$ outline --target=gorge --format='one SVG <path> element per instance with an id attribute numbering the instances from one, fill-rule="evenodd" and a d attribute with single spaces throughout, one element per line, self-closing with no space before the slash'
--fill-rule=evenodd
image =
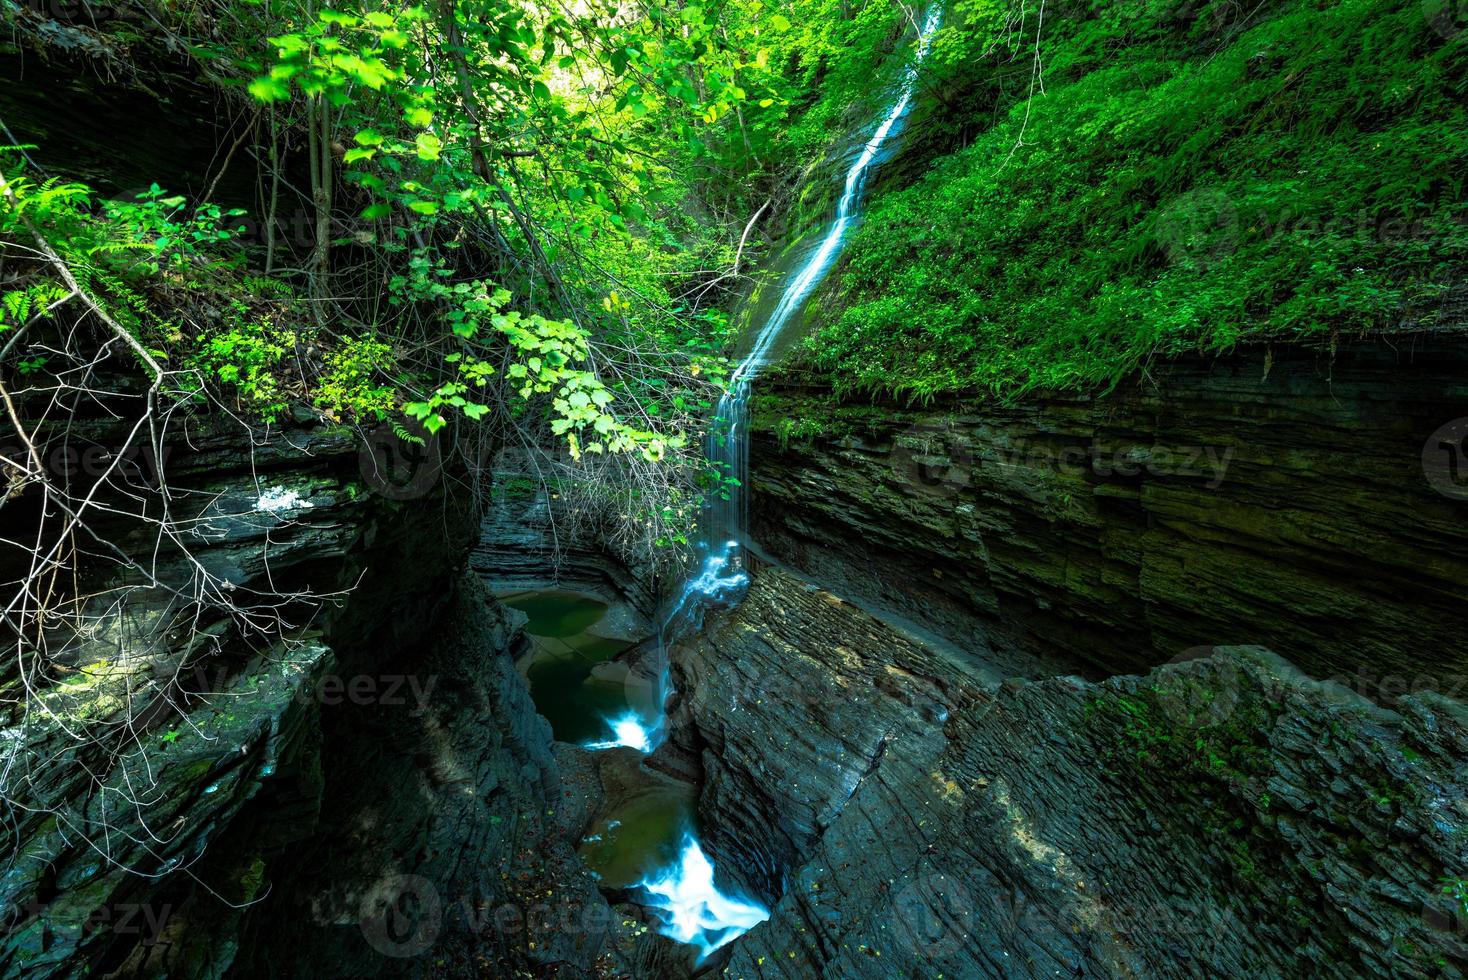
<path id="1" fill-rule="evenodd" d="M 0 547 L 11 655 L 0 673 L 0 797 L 8 842 L 0 885 L 0 976 L 740 978 L 1346 976 L 1459 977 L 1468 969 L 1468 686 L 1457 615 L 1468 583 L 1468 423 L 1461 139 L 1468 36 L 1446 5 L 1362 2 L 1147 5 L 654 4 L 568 10 L 463 1 L 436 6 L 9 8 L 0 267 L 0 392 L 6 428 Z"/>

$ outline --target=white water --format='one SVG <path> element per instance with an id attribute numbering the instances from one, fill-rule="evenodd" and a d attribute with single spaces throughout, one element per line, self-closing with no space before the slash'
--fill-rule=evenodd
<path id="1" fill-rule="evenodd" d="M 634 712 L 630 710 L 607 720 L 614 737 L 609 740 L 585 743 L 584 748 L 598 750 L 619 747 L 630 747 L 644 753 L 650 752 L 653 747 L 654 731 L 645 726 L 642 719 Z"/>
<path id="2" fill-rule="evenodd" d="M 737 604 L 750 581 L 743 554 L 746 498 L 748 400 L 752 384 L 783 329 L 827 273 L 839 254 L 848 230 L 858 217 L 862 190 L 884 142 L 896 132 L 912 101 L 919 65 L 926 55 L 942 13 L 936 6 L 925 16 L 914 61 L 905 71 L 897 100 L 847 172 L 835 218 L 822 240 L 786 286 L 775 309 L 757 335 L 751 349 L 732 374 L 729 389 L 721 399 L 705 443 L 705 457 L 730 481 L 725 494 L 708 503 L 701 517 L 700 540 L 704 555 L 697 574 L 690 576 L 663 622 L 660 645 L 686 614 L 691 618 L 700 606 Z M 678 862 L 640 883 L 650 897 L 647 904 L 663 916 L 662 934 L 699 949 L 699 961 L 769 917 L 767 908 L 720 892 L 714 880 L 714 868 L 691 833 L 685 838 Z M 664 737 L 664 707 L 670 684 L 665 657 L 655 687 L 651 719 L 630 711 L 607 721 L 614 738 L 589 744 L 589 748 L 631 747 L 645 753 L 654 750 Z"/>
<path id="3" fill-rule="evenodd" d="M 686 583 L 669 619 L 670 623 L 694 600 L 707 604 L 737 602 L 749 581 L 743 554 L 746 502 L 748 401 L 754 379 L 767 364 L 770 351 L 790 320 L 801 308 L 837 259 L 851 225 L 859 218 L 862 192 L 881 148 L 897 130 L 911 104 L 920 63 L 926 55 L 942 11 L 937 6 L 928 13 L 920 33 L 914 62 L 906 68 L 897 100 L 848 170 L 834 220 L 821 241 L 783 290 L 778 304 L 755 338 L 752 348 L 731 376 L 729 388 L 720 401 L 705 447 L 706 458 L 726 477 L 734 478 L 723 499 L 715 499 L 703 514 L 702 541 L 720 543 L 719 549 L 708 553 L 700 574 Z"/>
<path id="4" fill-rule="evenodd" d="M 695 838 L 690 835 L 683 839 L 679 860 L 660 874 L 641 883 L 651 897 L 649 904 L 662 911 L 665 922 L 660 932 L 676 941 L 697 947 L 699 964 L 714 951 L 768 918 L 769 912 L 762 906 L 726 895 L 715 884 L 713 867 Z"/>

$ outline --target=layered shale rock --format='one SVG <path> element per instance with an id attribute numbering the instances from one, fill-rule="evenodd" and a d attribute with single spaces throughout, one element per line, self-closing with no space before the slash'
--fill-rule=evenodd
<path id="1" fill-rule="evenodd" d="M 288 891 L 251 925 L 258 946 L 245 964 L 253 974 L 270 975 L 287 962 L 292 975 L 352 977 L 438 975 L 508 976 L 526 970 L 557 977 L 589 976 L 603 954 L 614 915 L 575 853 L 576 832 L 557 819 L 563 796 L 548 723 L 538 716 L 513 663 L 519 630 L 473 575 L 460 580 L 435 628 L 393 657 L 374 657 L 367 676 L 392 677 L 395 670 L 411 671 L 401 702 L 363 701 L 328 716 L 325 737 L 328 768 L 323 819 L 317 834 L 290 851 Z"/>
<path id="2" fill-rule="evenodd" d="M 995 683 L 889 629 L 857 608 L 775 569 L 764 569 L 744 604 L 676 659 L 682 690 L 678 739 L 702 751 L 707 781 L 703 802 L 721 867 L 777 903 L 772 918 L 735 944 L 726 975 L 738 977 L 1352 975 L 1457 976 L 1468 963 L 1459 908 L 1442 887 L 1465 874 L 1468 712 L 1435 693 L 1405 696 L 1391 712 L 1342 687 L 1310 680 L 1279 656 L 1258 648 L 1217 648 L 1152 672 L 1093 683 L 1074 677 Z"/>
<path id="3" fill-rule="evenodd" d="M 553 586 L 597 594 L 611 601 L 627 601 L 640 610 L 653 610 L 657 604 L 661 584 L 654 569 L 631 567 L 614 557 L 583 527 L 576 534 L 562 498 L 544 485 L 536 464 L 520 452 L 506 450 L 495 458 L 493 487 L 486 502 L 480 538 L 471 558 L 471 566 L 500 592 Z"/>
<path id="4" fill-rule="evenodd" d="M 255 433 L 202 416 L 168 428 L 161 462 L 142 455 L 126 460 L 123 484 L 158 513 L 157 465 L 166 467 L 177 540 L 161 538 L 156 525 L 103 508 L 88 526 L 116 561 L 83 563 L 80 582 L 93 628 L 53 641 L 44 660 L 4 675 L 3 788 L 13 857 L 0 880 L 0 976 L 240 976 L 308 972 L 318 976 L 416 976 L 451 958 L 466 972 L 553 963 L 568 977 L 592 969 L 611 915 L 550 818 L 560 791 L 549 737 L 512 665 L 520 635 L 476 579 L 460 577 L 478 530 L 478 515 L 431 463 L 405 470 L 348 430 L 309 424 Z M 123 435 L 104 421 L 75 420 L 70 445 L 80 453 L 123 445 Z M 6 505 L 7 538 L 21 538 L 40 513 L 27 490 Z M 195 600 L 204 587 L 232 598 L 237 614 Z M 265 616 L 271 628 L 250 638 L 238 615 Z"/>
<path id="5" fill-rule="evenodd" d="M 1062 667 L 1095 676 L 1147 669 L 1200 645 L 1263 644 L 1317 676 L 1363 676 L 1376 687 L 1447 686 L 1467 671 L 1456 614 L 1468 582 L 1468 531 L 1459 458 L 1468 415 L 1468 346 L 1459 334 L 1443 333 L 1341 343 L 1334 353 L 1286 346 L 1161 362 L 1104 396 L 1032 393 L 1013 406 L 968 399 L 913 409 L 892 405 L 836 404 L 821 391 L 788 384 L 761 401 L 752 458 L 754 536 L 770 553 L 847 594 L 928 625 L 1010 672 L 1038 678 Z"/>
<path id="6" fill-rule="evenodd" d="M 167 430 L 160 451 L 116 459 L 128 426 L 81 419 L 69 429 L 68 464 L 77 472 L 117 464 L 116 477 L 84 524 L 97 553 L 77 566 L 77 611 L 55 617 L 42 645 L 19 644 L 23 655 L 0 678 L 6 760 L 0 777 L 14 849 L 0 892 L 7 919 L 0 964 L 4 974 L 63 975 L 118 966 L 181 917 L 181 888 L 218 894 L 225 909 L 258 896 L 266 854 L 294 836 L 309 833 L 321 790 L 319 683 L 340 669 L 330 640 L 360 610 L 339 601 L 355 583 L 382 589 L 383 564 L 427 523 L 372 496 L 358 469 L 357 442 L 345 431 L 306 426 L 267 435 L 200 419 Z M 222 870 L 203 876 L 212 844 L 268 805 L 296 818 L 247 834 Z M 32 487 L 6 502 L 7 539 L 24 538 L 42 518 L 39 490 Z M 228 934 L 191 949 L 190 969 L 213 974 L 228 965 L 235 952 Z M 157 473 L 167 467 L 172 537 L 139 516 L 163 513 Z M 6 551 L 6 580 L 19 579 L 28 556 Z M 253 617 L 277 625 L 247 637 L 241 624 Z M 417 512 L 443 514 L 443 498 Z"/>

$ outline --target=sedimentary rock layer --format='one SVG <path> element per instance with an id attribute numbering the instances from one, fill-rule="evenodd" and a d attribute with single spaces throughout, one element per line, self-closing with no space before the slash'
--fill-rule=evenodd
<path id="1" fill-rule="evenodd" d="M 735 977 L 1054 976 L 1458 975 L 1466 963 L 1459 911 L 1438 880 L 1463 873 L 1468 716 L 1461 705 L 1432 693 L 1404 697 L 1392 712 L 1347 689 L 1310 680 L 1279 656 L 1259 648 L 1219 648 L 1148 674 L 1093 683 L 1074 677 L 991 683 L 777 569 L 764 569 L 745 603 L 679 656 L 681 740 L 703 750 L 710 842 L 735 879 L 777 901 L 772 918 L 735 944 L 727 975 Z"/>
<path id="2" fill-rule="evenodd" d="M 1011 407 L 973 398 L 915 409 L 833 402 L 819 391 L 787 385 L 763 401 L 752 455 L 754 537 L 773 555 L 858 599 L 925 623 L 1011 672 L 1041 677 L 1059 667 L 1099 676 L 1163 664 L 1198 646 L 1262 643 L 1318 676 L 1347 675 L 1388 699 L 1411 687 L 1447 690 L 1468 672 L 1456 615 L 1468 582 L 1468 529 L 1459 463 L 1433 436 L 1468 416 L 1468 344 L 1458 334 L 1344 342 L 1334 353 L 1287 346 L 1162 362 L 1103 397 L 1032 393 Z"/>

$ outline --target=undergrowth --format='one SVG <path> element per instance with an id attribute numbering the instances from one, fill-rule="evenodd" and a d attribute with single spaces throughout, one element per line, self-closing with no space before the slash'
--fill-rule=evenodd
<path id="1" fill-rule="evenodd" d="M 1106 386 L 1157 354 L 1224 349 L 1250 338 L 1301 340 L 1434 322 L 1435 311 L 1468 257 L 1468 211 L 1462 191 L 1468 168 L 1468 36 L 1412 0 L 1271 0 L 1263 4 L 1049 4 L 1038 32 L 1033 7 L 1023 32 L 1007 4 L 961 2 L 936 46 L 929 101 L 986 99 L 1000 110 L 967 147 L 939 159 L 916 184 L 877 197 L 850 247 L 842 291 L 803 353 L 841 389 L 898 392 L 918 397 L 971 388 L 1010 397 L 1032 389 Z M 1023 40 L 1038 33 L 1041 60 L 1033 66 Z"/>

